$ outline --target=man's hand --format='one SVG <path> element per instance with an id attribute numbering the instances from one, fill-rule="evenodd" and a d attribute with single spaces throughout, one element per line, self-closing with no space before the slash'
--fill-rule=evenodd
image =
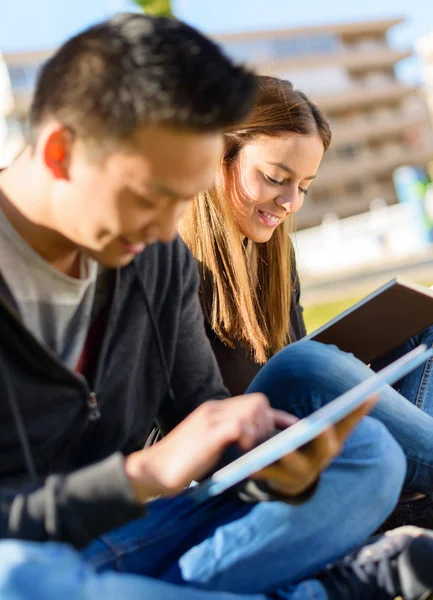
<path id="1" fill-rule="evenodd" d="M 264 394 L 251 394 L 220 401 L 205 402 L 164 438 L 153 446 L 131 454 L 125 461 L 125 469 L 138 500 L 144 501 L 162 494 L 172 494 L 186 487 L 193 480 L 201 480 L 218 462 L 224 450 L 231 444 L 236 443 L 242 450 L 247 451 L 272 434 L 276 428 L 284 429 L 295 422 L 296 418 L 284 412 L 272 409 Z M 294 452 L 256 474 L 258 479 L 266 479 L 275 490 L 290 495 L 299 495 L 316 480 L 320 473 L 339 452 L 344 441 L 354 426 L 371 408 L 371 403 L 357 410 L 338 425 L 320 436 L 304 449 Z"/>
<path id="2" fill-rule="evenodd" d="M 262 440 L 271 435 L 275 427 L 275 411 L 271 409 L 268 401 L 264 395 L 258 393 L 217 401 L 206 401 L 164 438 L 153 446 L 134 453 L 126 458 L 125 467 L 138 499 L 143 500 L 162 494 L 171 494 L 186 487 L 193 480 L 200 480 L 217 464 L 227 446 L 235 442 L 242 450 L 247 451 Z M 287 420 L 285 427 L 291 423 Z"/>
<path id="3" fill-rule="evenodd" d="M 277 462 L 255 474 L 253 478 L 267 481 L 268 485 L 277 492 L 289 496 L 298 496 L 316 482 L 320 475 L 340 452 L 345 441 L 352 430 L 364 416 L 370 412 L 377 400 L 377 396 L 374 396 L 334 426 L 327 430 L 304 447 L 284 457 Z"/>

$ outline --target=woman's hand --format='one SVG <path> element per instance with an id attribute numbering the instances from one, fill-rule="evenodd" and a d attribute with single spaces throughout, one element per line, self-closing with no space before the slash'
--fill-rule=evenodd
<path id="1" fill-rule="evenodd" d="M 328 429 L 304 447 L 284 457 L 277 462 L 265 468 L 253 476 L 254 478 L 267 481 L 269 487 L 279 493 L 289 496 L 297 496 L 306 490 L 317 481 L 320 475 L 340 452 L 347 438 L 353 429 L 365 415 L 369 413 L 377 400 L 377 396 L 374 396 L 334 426 Z"/>

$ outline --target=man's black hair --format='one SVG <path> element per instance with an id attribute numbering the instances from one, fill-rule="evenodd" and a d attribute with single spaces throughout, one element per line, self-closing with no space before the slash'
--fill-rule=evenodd
<path id="1" fill-rule="evenodd" d="M 201 131 L 219 130 L 242 120 L 252 107 L 255 97 L 256 84 L 254 75 L 242 66 L 235 65 L 215 43 L 185 23 L 174 19 L 134 14 L 117 15 L 80 33 L 65 43 L 43 66 L 37 84 L 30 114 L 30 125 L 33 142 L 36 138 L 38 126 L 50 118 L 55 118 L 78 136 L 99 142 L 125 140 L 142 124 L 164 125 Z"/>

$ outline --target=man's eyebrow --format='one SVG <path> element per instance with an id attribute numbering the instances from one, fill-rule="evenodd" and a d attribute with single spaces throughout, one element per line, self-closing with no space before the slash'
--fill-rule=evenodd
<path id="1" fill-rule="evenodd" d="M 295 174 L 293 170 L 289 167 L 288 166 L 281 163 L 268 162 L 268 164 L 279 167 L 280 168 L 293 175 Z M 312 180 L 316 178 L 316 174 L 311 176 L 306 177 L 303 179 L 307 179 Z"/>
<path id="2" fill-rule="evenodd" d="M 174 200 L 185 200 L 190 198 L 192 196 L 187 196 L 183 194 L 164 185 L 158 184 L 156 183 L 152 185 L 153 190 L 159 194 L 170 197 Z"/>
<path id="3" fill-rule="evenodd" d="M 189 200 L 197 194 L 196 192 L 189 194 L 185 194 L 172 189 L 164 185 L 156 183 L 150 186 L 153 191 L 159 194 L 170 197 L 174 200 Z"/>

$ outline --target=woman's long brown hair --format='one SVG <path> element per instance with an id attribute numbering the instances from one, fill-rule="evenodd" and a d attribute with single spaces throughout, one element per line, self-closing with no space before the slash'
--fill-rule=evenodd
<path id="1" fill-rule="evenodd" d="M 205 316 L 216 335 L 229 347 L 233 347 L 236 340 L 249 350 L 256 362 L 263 363 L 290 341 L 290 311 L 293 263 L 293 248 L 289 235 L 293 230 L 293 219 L 287 219 L 277 228 L 269 241 L 261 244 L 252 242 L 243 243 L 233 213 L 233 206 L 227 198 L 233 198 L 235 184 L 233 169 L 239 152 L 244 145 L 260 135 L 276 136 L 289 132 L 308 135 L 317 134 L 322 138 L 325 152 L 332 138 L 329 124 L 316 105 L 309 100 L 302 92 L 295 90 L 290 82 L 272 77 L 258 76 L 259 92 L 258 100 L 247 120 L 225 135 L 225 150 L 220 170 L 213 188 L 198 195 L 191 204 L 180 225 L 181 235 L 197 260 L 202 280 L 200 299 Z"/>

